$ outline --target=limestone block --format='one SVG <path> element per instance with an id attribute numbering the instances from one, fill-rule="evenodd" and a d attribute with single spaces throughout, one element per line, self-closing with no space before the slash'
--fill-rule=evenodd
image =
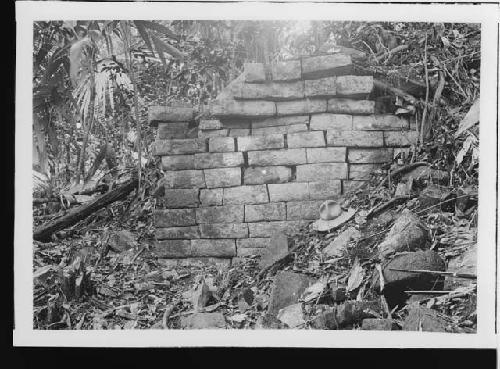
<path id="1" fill-rule="evenodd" d="M 162 169 L 165 170 L 183 170 L 194 169 L 194 155 L 183 155 L 163 156 L 161 157 Z"/>
<path id="2" fill-rule="evenodd" d="M 299 182 L 321 182 L 328 181 L 332 179 L 347 179 L 347 163 L 318 163 L 316 164 L 312 164 L 298 165 L 296 169 L 296 180 Z"/>
<path id="3" fill-rule="evenodd" d="M 244 164 L 244 160 L 242 152 L 225 152 L 223 153 L 211 153 L 195 154 L 194 163 L 195 161 L 195 168 L 200 169 L 206 169 L 226 167 L 235 167 L 240 166 Z"/>
<path id="4" fill-rule="evenodd" d="M 214 137 L 209 139 L 209 151 L 212 152 L 231 152 L 235 151 L 235 141 L 233 137 Z"/>
<path id="5" fill-rule="evenodd" d="M 313 80 L 305 80 L 305 97 L 330 97 L 336 95 L 336 77 L 329 77 Z"/>
<path id="6" fill-rule="evenodd" d="M 201 206 L 213 206 L 222 205 L 223 201 L 223 189 L 221 188 L 218 188 L 214 189 L 201 189 L 200 192 L 200 198 Z"/>
<path id="7" fill-rule="evenodd" d="M 324 200 L 315 201 L 288 202 L 286 208 L 287 206 L 287 220 L 314 220 L 319 219 L 319 209 Z"/>
<path id="8" fill-rule="evenodd" d="M 307 163 L 323 163 L 342 162 L 346 162 L 346 147 L 330 147 L 328 148 L 307 148 L 306 153 Z"/>
<path id="9" fill-rule="evenodd" d="M 237 242 L 237 254 L 239 258 L 243 258 L 247 256 L 262 255 L 263 255 L 268 251 L 264 248 L 260 247 L 239 247 L 238 245 L 238 241 L 242 241 L 253 240 L 251 239 L 238 239 Z"/>
<path id="10" fill-rule="evenodd" d="M 327 146 L 337 146 L 360 147 L 384 147 L 384 137 L 383 132 L 379 131 L 357 131 L 353 130 L 349 131 L 344 131 L 329 130 L 327 133 Z"/>
<path id="11" fill-rule="evenodd" d="M 224 188 L 223 193 L 223 204 L 254 204 L 265 203 L 269 202 L 269 200 L 266 185 L 253 185 L 251 186 L 245 185 L 238 187 Z"/>
<path id="12" fill-rule="evenodd" d="M 167 210 L 156 210 L 154 213 L 155 227 L 160 228 L 174 227 L 183 226 L 189 226 L 196 225 L 195 209 L 169 209 Z"/>
<path id="13" fill-rule="evenodd" d="M 301 149 L 290 149 L 278 150 L 260 151 L 256 151 L 248 152 L 248 164 L 251 166 L 262 166 L 285 165 L 289 165 L 306 164 L 306 154 L 305 149 Z"/>
<path id="14" fill-rule="evenodd" d="M 229 137 L 235 137 L 246 136 L 250 135 L 251 131 L 249 128 L 235 128 L 229 130 Z"/>
<path id="15" fill-rule="evenodd" d="M 317 130 L 338 130 L 336 131 L 345 130 L 352 130 L 352 116 L 347 114 L 339 114 L 323 113 L 321 114 L 316 114 L 311 116 L 310 124 L 310 128 L 312 131 Z"/>
<path id="16" fill-rule="evenodd" d="M 156 228 L 155 232 L 155 236 L 157 240 L 170 239 L 195 239 L 200 237 L 200 234 L 198 226 L 190 226 L 186 227 L 178 227 L 160 228 Z"/>
<path id="17" fill-rule="evenodd" d="M 163 240 L 156 242 L 154 249 L 154 254 L 161 258 L 184 258 L 192 256 L 191 249 L 191 240 L 173 239 L 171 240 Z"/>
<path id="18" fill-rule="evenodd" d="M 386 114 L 388 115 L 380 115 L 358 116 L 353 117 L 353 130 L 394 130 L 409 129 L 409 121 L 405 118 L 403 118 L 393 115 Z"/>
<path id="19" fill-rule="evenodd" d="M 313 200 L 326 199 L 333 199 L 341 195 L 342 188 L 341 184 L 341 180 L 332 180 L 325 182 L 326 181 L 320 182 L 308 182 L 309 195 L 309 199 Z"/>
<path id="20" fill-rule="evenodd" d="M 374 114 L 375 110 L 375 102 L 370 100 L 356 100 L 341 98 L 333 98 L 328 100 L 327 111 L 331 113 L 341 114 L 362 115 Z"/>
<path id="21" fill-rule="evenodd" d="M 271 72 L 273 81 L 285 81 L 296 80 L 301 79 L 301 65 L 300 60 L 291 60 L 287 61 L 277 62 L 271 65 Z"/>
<path id="22" fill-rule="evenodd" d="M 249 83 L 264 82 L 266 81 L 266 75 L 263 63 L 244 63 L 244 70 L 245 82 Z"/>
<path id="23" fill-rule="evenodd" d="M 313 132 L 308 132 L 292 133 L 287 135 L 288 147 L 290 148 L 313 147 L 325 147 L 325 139 L 322 131 L 311 131 Z"/>
<path id="24" fill-rule="evenodd" d="M 216 206 L 201 208 L 196 209 L 196 220 L 198 224 L 219 223 L 242 223 L 244 220 L 244 205 L 225 205 L 223 206 Z"/>
<path id="25" fill-rule="evenodd" d="M 272 149 L 279 149 L 284 148 L 284 136 L 281 134 L 272 134 L 268 135 L 262 136 L 257 136 L 237 137 L 237 143 L 238 151 L 250 151 Z"/>
<path id="26" fill-rule="evenodd" d="M 252 205 L 245 205 L 245 222 L 271 221 L 282 220 L 286 220 L 286 208 L 285 203 L 268 203 L 270 204 Z"/>
<path id="27" fill-rule="evenodd" d="M 234 238 L 248 238 L 248 227 L 247 223 L 219 223 L 217 224 L 201 224 L 200 227 L 201 236 L 204 238 Z"/>
<path id="28" fill-rule="evenodd" d="M 163 177 L 162 182 L 165 186 L 166 189 L 179 188 L 205 188 L 205 182 L 202 170 L 181 170 L 179 171 L 167 171 Z"/>
<path id="29" fill-rule="evenodd" d="M 272 100 L 276 101 L 281 100 L 289 100 L 300 99 L 304 97 L 304 81 L 297 81 L 295 82 L 273 82 L 257 84 L 238 84 L 233 86 L 232 92 L 235 99 L 250 100 Z"/>
<path id="30" fill-rule="evenodd" d="M 249 117 L 253 118 L 260 117 L 268 117 L 276 115 L 276 106 L 274 102 L 262 100 L 246 101 L 227 99 L 215 100 L 210 107 L 211 114 L 218 117 Z"/>
<path id="31" fill-rule="evenodd" d="M 198 189 L 165 189 L 164 201 L 165 207 L 170 208 L 181 208 L 198 207 L 199 203 L 198 196 Z"/>
<path id="32" fill-rule="evenodd" d="M 298 115 L 314 113 L 321 113 L 326 112 L 327 104 L 326 99 L 300 99 L 302 100 L 286 101 L 281 101 L 276 103 L 277 114 L 278 116 L 287 115 Z"/>
<path id="33" fill-rule="evenodd" d="M 362 189 L 366 184 L 366 180 L 343 180 L 342 183 L 343 192 L 344 194 L 352 192 L 355 192 Z"/>
<path id="34" fill-rule="evenodd" d="M 159 123 L 157 131 L 157 139 L 179 139 L 186 138 L 189 122 L 171 122 L 169 123 Z"/>
<path id="35" fill-rule="evenodd" d="M 292 201 L 309 200 L 309 189 L 307 183 L 298 183 L 292 182 L 294 183 L 272 184 L 268 184 L 269 196 L 271 202 Z"/>
<path id="36" fill-rule="evenodd" d="M 374 85 L 372 76 L 339 76 L 336 80 L 336 85 L 337 95 L 344 96 L 365 96 L 371 93 Z"/>
<path id="37" fill-rule="evenodd" d="M 374 164 L 349 164 L 349 173 L 348 178 L 351 180 L 365 180 L 370 179 L 371 174 L 377 169 L 381 166 L 380 165 Z"/>
<path id="38" fill-rule="evenodd" d="M 309 115 L 297 115 L 295 116 L 291 116 L 275 117 L 264 119 L 265 120 L 253 121 L 251 124 L 253 129 L 260 128 L 269 127 L 282 126 L 286 126 L 300 124 L 309 124 Z"/>
<path id="39" fill-rule="evenodd" d="M 416 145 L 418 138 L 418 132 L 414 131 L 385 131 L 384 134 L 384 141 L 386 146 L 394 147 L 398 147 Z"/>
<path id="40" fill-rule="evenodd" d="M 333 54 L 329 55 L 306 57 L 302 58 L 302 79 L 313 79 L 331 76 L 335 76 L 347 74 L 352 71 L 352 61 L 350 55 L 338 54 Z"/>
<path id="41" fill-rule="evenodd" d="M 237 167 L 227 168 L 208 169 L 204 170 L 205 182 L 207 188 L 232 187 L 241 185 L 241 168 Z"/>
<path id="42" fill-rule="evenodd" d="M 270 242 L 271 238 L 247 238 L 243 239 L 240 239 L 236 240 L 236 244 L 237 248 L 239 254 L 240 249 L 247 249 L 245 248 L 254 249 L 264 249 L 268 247 Z"/>
<path id="43" fill-rule="evenodd" d="M 191 242 L 191 256 L 202 257 L 232 257 L 236 256 L 236 245 L 235 240 L 231 239 L 192 239 Z"/>
<path id="44" fill-rule="evenodd" d="M 378 149 L 348 149 L 348 163 L 384 163 L 391 162 L 393 157 L 393 149 L 387 148 L 382 148 Z"/>
<path id="45" fill-rule="evenodd" d="M 206 144 L 204 139 L 172 139 L 170 140 L 156 140 L 154 143 L 154 155 L 160 156 L 169 155 L 191 154 L 205 152 L 206 150 Z"/>
<path id="46" fill-rule="evenodd" d="M 201 119 L 198 126 L 198 129 L 203 130 L 216 130 L 224 128 L 223 125 L 220 120 L 216 119 Z"/>
<path id="47" fill-rule="evenodd" d="M 271 237 L 277 233 L 282 233 L 286 235 L 292 235 L 296 233 L 308 223 L 307 221 L 276 221 L 272 222 L 266 222 L 248 223 L 249 233 L 250 238 L 258 238 Z"/>
<path id="48" fill-rule="evenodd" d="M 151 125 L 155 125 L 159 122 L 186 122 L 190 121 L 194 119 L 194 109 L 191 107 L 167 106 L 150 106 L 148 112 L 148 119 Z"/>
<path id="49" fill-rule="evenodd" d="M 228 135 L 229 130 L 227 129 L 216 129 L 214 130 L 198 130 L 198 138 L 202 139 L 214 137 L 227 137 Z"/>
<path id="50" fill-rule="evenodd" d="M 281 166 L 267 166 L 265 167 L 250 167 L 245 169 L 244 174 L 244 184 L 256 184 L 279 183 L 284 183 L 289 181 L 291 177 L 291 170 L 289 167 Z"/>
<path id="51" fill-rule="evenodd" d="M 308 128 L 306 124 L 294 124 L 296 125 L 270 127 L 256 128 L 252 130 L 252 135 L 257 136 L 265 136 L 273 134 L 282 134 L 300 132 L 308 131 Z"/>

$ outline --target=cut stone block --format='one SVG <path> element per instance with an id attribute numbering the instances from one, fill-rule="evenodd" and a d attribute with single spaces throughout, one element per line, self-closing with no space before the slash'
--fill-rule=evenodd
<path id="1" fill-rule="evenodd" d="M 281 166 L 267 166 L 265 167 L 250 167 L 245 169 L 244 174 L 244 184 L 250 185 L 251 184 L 283 183 L 288 182 L 291 177 L 291 170 L 289 167 Z"/>
<path id="2" fill-rule="evenodd" d="M 308 131 L 308 128 L 306 124 L 294 124 L 296 125 L 270 127 L 256 128 L 252 130 L 252 135 L 257 136 L 265 136 L 273 134 L 284 134 L 291 133 Z"/>
<path id="3" fill-rule="evenodd" d="M 323 163 L 342 162 L 346 161 L 346 147 L 331 147 L 329 148 L 307 148 L 306 153 L 307 163 Z"/>
<path id="4" fill-rule="evenodd" d="M 306 164 L 306 154 L 305 149 L 285 149 L 283 150 L 259 151 L 248 152 L 248 164 L 251 166 L 264 166 L 285 165 L 289 165 Z"/>
<path id="5" fill-rule="evenodd" d="M 175 239 L 171 240 L 163 240 L 156 242 L 154 249 L 154 254 L 162 258 L 185 258 L 191 256 L 191 240 L 184 240 Z"/>
<path id="6" fill-rule="evenodd" d="M 266 75 L 263 63 L 244 63 L 244 70 L 245 82 L 249 83 L 264 82 L 266 81 Z"/>
<path id="7" fill-rule="evenodd" d="M 280 310 L 297 302 L 305 290 L 314 282 L 311 278 L 304 274 L 301 274 L 288 271 L 280 271 L 275 276 L 267 313 L 271 316 L 277 316 Z"/>
<path id="8" fill-rule="evenodd" d="M 343 179 L 342 184 L 343 193 L 346 194 L 351 192 L 355 192 L 363 188 L 367 183 L 365 180 L 344 180 Z"/>
<path id="9" fill-rule="evenodd" d="M 221 188 L 218 188 L 214 189 L 201 189 L 200 192 L 200 198 L 201 206 L 213 206 L 222 205 L 223 201 L 223 189 Z"/>
<path id="10" fill-rule="evenodd" d="M 226 118 L 222 120 L 221 121 L 221 122 L 225 128 L 232 129 L 250 129 L 252 120 L 243 118 Z"/>
<path id="11" fill-rule="evenodd" d="M 345 114 L 338 114 L 325 113 L 321 114 L 311 115 L 310 125 L 311 131 L 320 130 L 338 130 L 336 131 L 351 130 L 352 128 L 352 116 Z"/>
<path id="12" fill-rule="evenodd" d="M 281 116 L 284 115 L 297 115 L 315 113 L 321 113 L 326 112 L 327 105 L 327 101 L 324 99 L 304 99 L 300 100 L 276 102 L 277 115 Z"/>
<path id="13" fill-rule="evenodd" d="M 200 169 L 206 169 L 226 167 L 236 167 L 241 166 L 244 162 L 243 154 L 240 152 L 229 152 L 225 153 L 210 153 L 196 154 L 194 159 L 195 163 L 195 168 Z"/>
<path id="14" fill-rule="evenodd" d="M 327 146 L 337 146 L 360 147 L 384 147 L 384 141 L 383 132 L 377 131 L 370 132 L 364 131 L 342 131 L 329 130 L 327 133 Z"/>
<path id="15" fill-rule="evenodd" d="M 331 180 L 327 182 L 312 182 L 308 183 L 309 195 L 309 199 L 313 200 L 324 199 L 334 199 L 338 197 L 341 193 L 342 188 L 340 180 Z"/>
<path id="16" fill-rule="evenodd" d="M 167 171 L 163 177 L 162 182 L 165 186 L 166 189 L 179 188 L 205 188 L 205 182 L 202 170 L 182 170 L 180 171 Z"/>
<path id="17" fill-rule="evenodd" d="M 294 116 L 274 117 L 252 122 L 252 129 L 259 128 L 281 126 L 301 124 L 309 124 L 309 115 L 302 115 L 304 116 L 298 115 L 300 116 Z"/>
<path id="18" fill-rule="evenodd" d="M 216 130 L 224 128 L 223 125 L 220 120 L 216 119 L 201 119 L 198 126 L 198 129 L 203 130 Z"/>
<path id="19" fill-rule="evenodd" d="M 244 205 L 226 205 L 224 206 L 216 206 L 212 207 L 200 208 L 196 209 L 196 220 L 198 224 L 221 223 L 242 223 L 244 220 Z"/>
<path id="20" fill-rule="evenodd" d="M 189 122 L 171 122 L 169 123 L 159 123 L 157 131 L 157 139 L 180 139 L 185 138 L 188 128 Z"/>
<path id="21" fill-rule="evenodd" d="M 249 117 L 253 118 L 260 117 L 268 117 L 276 115 L 276 105 L 274 102 L 261 100 L 249 101 L 239 101 L 228 99 L 223 99 L 225 100 L 214 101 L 210 107 L 211 114 L 220 117 Z"/>
<path id="22" fill-rule="evenodd" d="M 302 79 L 313 79 L 331 76 L 345 75 L 352 71 L 352 61 L 350 56 L 338 53 L 339 54 L 335 54 L 320 56 L 306 57 L 302 58 Z"/>
<path id="23" fill-rule="evenodd" d="M 238 246 L 238 241 L 242 241 L 253 240 L 251 239 L 238 239 L 237 242 L 237 255 L 242 258 L 246 256 L 262 255 L 266 253 L 266 249 L 265 248 L 253 247 L 248 247 L 242 248 Z"/>
<path id="24" fill-rule="evenodd" d="M 275 82 L 256 84 L 238 84 L 233 87 L 232 91 L 235 99 L 250 100 L 271 100 L 275 101 L 282 100 L 289 100 L 300 99 L 304 97 L 304 81 L 298 81 L 296 82 Z"/>
<path id="25" fill-rule="evenodd" d="M 371 93 L 373 89 L 373 76 L 339 76 L 336 80 L 337 95 L 344 96 L 365 96 Z"/>
<path id="26" fill-rule="evenodd" d="M 271 237 L 277 233 L 282 233 L 286 235 L 291 235 L 295 234 L 303 227 L 309 223 L 306 221 L 273 221 L 275 222 L 270 222 L 248 223 L 249 231 L 249 238 L 256 238 Z"/>
<path id="27" fill-rule="evenodd" d="M 246 136 L 250 135 L 251 131 L 249 128 L 236 128 L 234 129 L 230 129 L 229 132 L 229 137 L 235 137 Z"/>
<path id="28" fill-rule="evenodd" d="M 444 315 L 440 314 L 436 311 L 419 305 L 410 306 L 408 315 L 402 323 L 402 331 L 444 332 L 448 332 L 447 328 L 452 326 L 451 319 L 449 322 Z"/>
<path id="29" fill-rule="evenodd" d="M 319 219 L 319 209 L 324 200 L 320 200 L 318 201 L 312 201 L 290 202 L 287 203 L 287 220 L 314 220 Z"/>
<path id="30" fill-rule="evenodd" d="M 265 203 L 269 202 L 269 200 L 266 185 L 258 185 L 248 186 L 247 185 L 243 186 L 230 188 L 224 188 L 223 197 L 223 204 L 254 204 Z"/>
<path id="31" fill-rule="evenodd" d="M 158 156 L 171 155 L 189 154 L 205 152 L 206 150 L 206 144 L 204 139 L 173 139 L 171 140 L 156 140 L 154 144 L 154 155 Z"/>
<path id="32" fill-rule="evenodd" d="M 284 148 L 284 136 L 281 134 L 272 134 L 264 136 L 256 136 L 238 137 L 237 140 L 238 151 L 251 151 L 258 150 L 275 149 L 279 149 Z"/>
<path id="33" fill-rule="evenodd" d="M 227 258 L 236 256 L 236 244 L 234 239 L 192 239 L 191 242 L 191 256 L 196 257 L 216 257 Z"/>
<path id="34" fill-rule="evenodd" d="M 313 131 L 310 132 L 291 133 L 287 135 L 288 147 L 291 148 L 314 147 L 325 147 L 325 139 L 322 131 Z"/>
<path id="35" fill-rule="evenodd" d="M 285 61 L 273 63 L 271 66 L 271 72 L 273 81 L 285 81 L 296 80 L 301 79 L 301 65 L 300 60 L 291 60 L 289 61 Z"/>
<path id="36" fill-rule="evenodd" d="M 393 153 L 392 149 L 386 148 L 382 148 L 378 149 L 348 149 L 348 163 L 384 163 L 391 162 L 393 157 Z"/>
<path id="37" fill-rule="evenodd" d="M 162 170 L 185 170 L 194 169 L 194 155 L 175 155 L 171 156 L 161 156 Z"/>
<path id="38" fill-rule="evenodd" d="M 183 208 L 198 207 L 199 205 L 198 192 L 200 191 L 197 189 L 165 189 L 164 201 L 165 207 L 170 208 Z"/>
<path id="39" fill-rule="evenodd" d="M 195 239 L 200 237 L 200 234 L 198 226 L 190 226 L 186 227 L 180 227 L 158 228 L 155 231 L 155 235 L 156 239 L 160 240 L 167 239 Z"/>
<path id="40" fill-rule="evenodd" d="M 154 215 L 155 227 L 160 228 L 174 227 L 183 226 L 189 226 L 196 225 L 196 218 L 194 209 L 169 209 L 167 210 L 155 210 Z"/>
<path id="41" fill-rule="evenodd" d="M 235 141 L 233 137 L 215 137 L 209 139 L 209 151 L 212 152 L 234 152 L 235 150 Z"/>
<path id="42" fill-rule="evenodd" d="M 185 122 L 190 121 L 194 119 L 194 109 L 191 107 L 164 106 L 150 106 L 148 112 L 148 119 L 151 125 L 155 125 L 159 122 Z"/>
<path id="43" fill-rule="evenodd" d="M 207 188 L 232 187 L 241 185 L 241 167 L 234 167 L 232 168 L 226 168 L 208 169 L 204 170 L 205 182 Z"/>
<path id="44" fill-rule="evenodd" d="M 416 145 L 418 138 L 418 132 L 414 131 L 397 132 L 386 131 L 384 134 L 384 141 L 386 146 L 400 147 L 407 146 Z"/>
<path id="45" fill-rule="evenodd" d="M 334 179 L 347 179 L 347 163 L 318 163 L 316 164 L 311 164 L 301 165 L 297 166 L 296 171 L 296 180 L 299 182 L 321 182 L 328 181 Z"/>
<path id="46" fill-rule="evenodd" d="M 375 110 L 375 102 L 370 100 L 357 100 L 337 98 L 333 98 L 328 100 L 328 104 L 327 111 L 331 113 L 341 114 L 362 115 L 374 114 Z"/>
<path id="47" fill-rule="evenodd" d="M 268 247 L 270 242 L 271 238 L 248 238 L 244 239 L 240 239 L 236 240 L 237 250 L 238 248 L 238 254 L 240 249 L 246 249 L 244 248 L 255 249 L 264 249 Z"/>
<path id="48" fill-rule="evenodd" d="M 309 189 L 307 183 L 284 183 L 282 184 L 270 184 L 268 185 L 270 201 L 273 202 L 290 201 L 309 200 Z"/>
<path id="49" fill-rule="evenodd" d="M 219 129 L 215 130 L 199 130 L 198 133 L 198 138 L 202 139 L 216 137 L 227 137 L 228 135 L 229 130 L 227 129 Z"/>
<path id="50" fill-rule="evenodd" d="M 396 130 L 409 129 L 409 121 L 405 118 L 401 118 L 395 115 L 380 115 L 358 116 L 353 117 L 353 130 Z"/>
<path id="51" fill-rule="evenodd" d="M 198 227 L 200 227 L 201 236 L 204 238 L 213 238 L 217 239 L 230 238 L 248 238 L 248 225 L 245 223 L 220 223 L 218 224 L 202 224 Z"/>
<path id="52" fill-rule="evenodd" d="M 348 178 L 351 180 L 366 180 L 370 179 L 372 173 L 379 168 L 380 168 L 380 165 L 374 164 L 349 164 L 349 174 Z"/>
<path id="53" fill-rule="evenodd" d="M 254 205 L 245 205 L 245 222 L 271 221 L 284 220 L 286 219 L 286 205 L 283 203 L 268 203 L 270 204 Z"/>
<path id="54" fill-rule="evenodd" d="M 306 97 L 330 97 L 336 95 L 336 77 L 326 77 L 328 78 L 323 78 L 315 80 L 305 80 L 305 93 Z"/>

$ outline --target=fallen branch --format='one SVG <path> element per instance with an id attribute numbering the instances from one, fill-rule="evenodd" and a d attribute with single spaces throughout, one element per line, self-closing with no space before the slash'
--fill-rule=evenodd
<path id="1" fill-rule="evenodd" d="M 374 191 L 376 191 L 383 186 L 388 179 L 400 174 L 405 173 L 417 167 L 427 165 L 429 164 L 426 162 L 417 162 L 415 163 L 409 164 L 403 167 L 397 169 L 392 172 L 391 172 L 389 176 L 384 178 Z"/>
<path id="2" fill-rule="evenodd" d="M 424 270 L 420 270 L 418 269 L 412 270 L 393 268 L 389 268 L 390 270 L 409 273 L 429 274 L 434 275 L 445 276 L 457 278 L 470 279 L 477 279 L 477 276 L 473 274 L 464 273 L 448 272 L 436 271 Z"/>
<path id="3" fill-rule="evenodd" d="M 410 200 L 411 196 L 397 196 L 384 203 L 377 206 L 371 210 L 370 210 L 366 216 L 367 220 L 368 219 L 374 216 L 384 210 L 390 207 L 406 200 Z"/>
<path id="4" fill-rule="evenodd" d="M 414 105 L 418 102 L 417 98 L 407 93 L 400 89 L 390 86 L 387 84 L 377 79 L 374 79 L 373 82 L 374 83 L 374 87 L 381 90 L 388 91 L 394 95 L 401 97 L 404 100 Z"/>
<path id="5" fill-rule="evenodd" d="M 133 190 L 137 187 L 138 180 L 134 176 L 134 178 L 94 200 L 71 210 L 65 215 L 39 227 L 34 230 L 33 237 L 36 240 L 41 241 L 45 241 L 49 240 L 51 235 L 56 232 L 76 224 L 81 220 L 84 219 L 98 210 L 111 204 L 112 203 L 125 197 Z"/>
<path id="6" fill-rule="evenodd" d="M 408 49 L 408 45 L 400 45 L 386 52 L 381 55 L 376 57 L 375 60 L 378 62 L 385 58 L 386 56 L 388 59 L 388 60 L 395 54 L 397 53 L 405 50 Z"/>

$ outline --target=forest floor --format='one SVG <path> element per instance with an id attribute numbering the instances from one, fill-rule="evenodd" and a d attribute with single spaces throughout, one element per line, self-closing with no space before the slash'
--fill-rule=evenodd
<path id="1" fill-rule="evenodd" d="M 138 202 L 133 195 L 93 214 L 69 229 L 56 233 L 51 242 L 34 242 L 34 329 L 126 329 L 225 328 L 252 329 L 258 328 L 423 330 L 471 333 L 476 332 L 476 281 L 477 187 L 458 191 L 448 186 L 448 173 L 422 165 L 417 167 L 406 166 L 398 175 L 376 174 L 366 186 L 341 198 L 341 217 L 320 214 L 322 218 L 288 238 L 282 235 L 273 236 L 271 250 L 265 254 L 233 259 L 232 265 L 214 260 L 181 262 L 159 259 L 154 256 L 154 227 L 152 223 L 152 206 Z"/>

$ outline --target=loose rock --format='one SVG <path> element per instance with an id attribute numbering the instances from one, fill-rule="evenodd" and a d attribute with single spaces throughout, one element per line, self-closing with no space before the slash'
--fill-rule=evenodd
<path id="1" fill-rule="evenodd" d="M 225 319 L 222 313 L 196 313 L 187 317 L 182 317 L 180 323 L 180 327 L 183 329 L 220 329 L 226 327 Z"/>
<path id="2" fill-rule="evenodd" d="M 447 319 L 443 316 L 439 314 L 434 310 L 423 307 L 416 305 L 411 305 L 413 306 L 409 309 L 409 313 L 403 322 L 402 327 L 403 331 L 417 331 L 440 332 L 446 332 L 446 330 L 448 323 Z"/>
<path id="3" fill-rule="evenodd" d="M 313 281 L 310 277 L 302 274 L 286 271 L 281 271 L 276 274 L 274 282 L 268 307 L 268 315 L 276 316 L 280 309 L 298 302 L 299 298 L 308 286 L 312 285 Z"/>
<path id="4" fill-rule="evenodd" d="M 302 303 L 297 303 L 286 307 L 280 310 L 276 318 L 288 326 L 290 328 L 295 328 L 306 323 L 303 317 L 302 307 Z"/>
<path id="5" fill-rule="evenodd" d="M 390 319 L 367 318 L 362 321 L 362 325 L 361 329 L 364 330 L 397 330 L 397 324 Z"/>
<path id="6" fill-rule="evenodd" d="M 332 241 L 328 245 L 323 251 L 327 255 L 331 257 L 338 256 L 342 255 L 342 250 L 345 249 L 348 244 L 353 240 L 359 239 L 361 237 L 361 233 L 357 229 L 353 227 L 349 227 L 341 233 Z"/>

